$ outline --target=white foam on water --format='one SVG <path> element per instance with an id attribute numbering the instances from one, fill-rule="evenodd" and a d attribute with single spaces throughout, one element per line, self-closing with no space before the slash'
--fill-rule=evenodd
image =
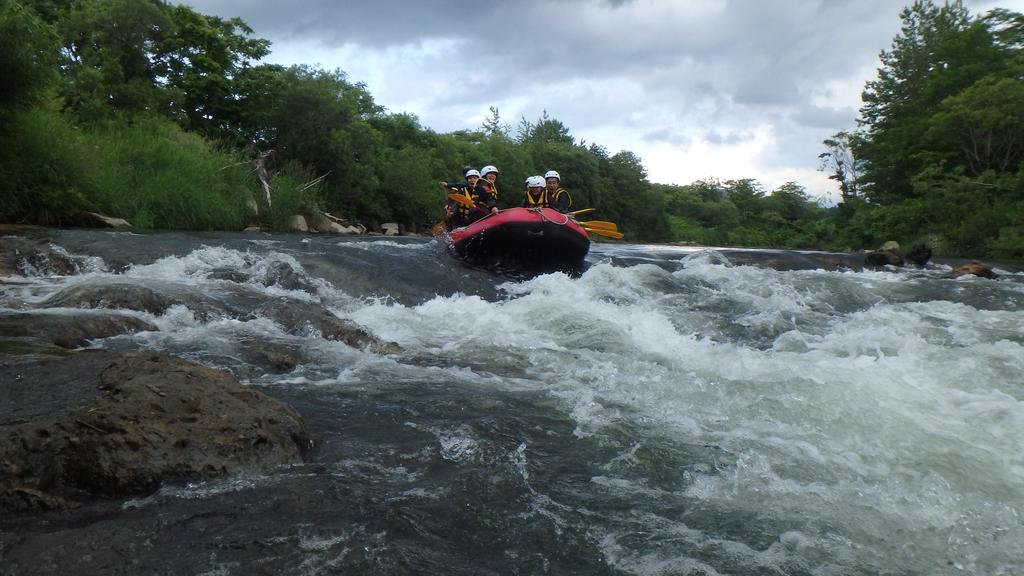
<path id="1" fill-rule="evenodd" d="M 309 302 L 327 302 L 339 309 L 359 306 L 359 300 L 337 289 L 325 280 L 311 276 L 293 256 L 279 252 L 260 254 L 216 246 L 205 246 L 184 255 L 163 257 L 150 264 L 129 266 L 121 274 L 113 274 L 105 270 L 102 260 L 77 257 L 84 262 L 99 262 L 81 266 L 81 273 L 64 277 L 38 277 L 22 280 L 4 291 L 32 304 L 40 303 L 60 290 L 74 287 L 128 282 L 141 285 L 182 290 L 199 289 L 208 292 L 240 283 L 244 286 L 268 296 L 289 298 Z M 289 279 L 299 286 L 289 287 Z"/>
<path id="2" fill-rule="evenodd" d="M 463 424 L 456 428 L 432 430 L 439 442 L 441 458 L 456 463 L 467 463 L 476 461 L 480 455 L 481 450 L 479 442 L 472 431 L 467 425 Z"/>
<path id="3" fill-rule="evenodd" d="M 509 298 L 493 304 L 464 294 L 434 299 L 413 308 L 384 302 L 355 311 L 354 319 L 378 335 L 415 352 L 450 357 L 456 362 L 489 362 L 494 370 L 519 369 L 515 384 L 548 391 L 565 402 L 582 435 L 601 433 L 624 420 L 684 443 L 718 446 L 734 460 L 696 473 L 679 496 L 711 508 L 750 515 L 802 535 L 802 545 L 777 541 L 775 548 L 748 553 L 767 568 L 783 570 L 808 563 L 827 572 L 831 561 L 814 564 L 809 558 L 851 558 L 845 568 L 953 574 L 953 565 L 992 575 L 1021 561 L 1008 543 L 1024 541 L 1024 456 L 1018 447 L 1024 431 L 1024 310 L 980 309 L 968 304 L 971 289 L 992 289 L 991 281 L 955 281 L 887 272 L 787 272 L 721 265 L 703 255 L 675 274 L 647 264 L 623 269 L 598 264 L 577 280 L 556 273 L 504 286 Z M 645 559 L 631 556 L 627 564 L 644 573 Z M 1012 295 L 1020 288 L 1011 283 L 996 288 Z M 915 293 L 946 294 L 915 302 Z"/>
<path id="4" fill-rule="evenodd" d="M 381 248 L 392 248 L 402 250 L 406 250 L 419 251 L 432 249 L 430 243 L 405 243 L 388 240 L 376 240 L 372 241 L 340 241 L 335 244 L 337 247 L 351 248 L 368 251 L 377 251 Z"/>

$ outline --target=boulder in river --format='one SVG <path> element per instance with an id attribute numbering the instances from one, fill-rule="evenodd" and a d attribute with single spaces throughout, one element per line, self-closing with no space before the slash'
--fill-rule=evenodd
<path id="1" fill-rule="evenodd" d="M 894 241 L 886 241 L 878 250 L 866 252 L 864 256 L 864 264 L 870 266 L 902 266 L 908 263 L 919 267 L 923 267 L 931 260 L 932 250 L 927 244 L 919 243 L 912 246 L 905 255 L 901 255 L 900 245 Z"/>
<path id="2" fill-rule="evenodd" d="M 898 243 L 895 250 L 886 250 L 885 247 L 891 245 L 887 242 L 883 248 L 878 250 L 866 252 L 864 256 L 864 264 L 870 266 L 884 266 L 888 265 L 895 266 L 903 266 L 904 260 L 900 255 L 898 251 Z M 890 244 L 896 244 L 893 242 Z"/>
<path id="3" fill-rule="evenodd" d="M 951 275 L 954 278 L 967 275 L 973 275 L 990 279 L 996 279 L 998 276 L 991 268 L 980 262 L 973 261 L 966 264 L 964 264 L 952 270 Z"/>
<path id="4" fill-rule="evenodd" d="M 919 243 L 912 246 L 905 256 L 906 261 L 916 266 L 921 267 L 925 266 L 931 258 L 932 254 L 932 250 L 928 245 Z"/>
<path id="5" fill-rule="evenodd" d="M 261 473 L 285 464 L 301 462 L 310 445 L 301 417 L 287 405 L 240 384 L 230 374 L 171 357 L 149 354 L 120 355 L 104 351 L 87 351 L 60 358 L 20 358 L 0 364 L 0 402 L 9 407 L 0 418 L 0 510 L 7 512 L 59 508 L 95 500 L 151 493 L 164 482 L 177 482 L 244 473 Z"/>
<path id="6" fill-rule="evenodd" d="M 147 286 L 125 281 L 127 282 L 96 284 L 83 284 L 73 285 L 58 292 L 45 300 L 38 308 L 95 308 L 122 309 L 142 311 L 157 315 L 163 314 L 168 308 L 177 303 L 174 299 Z"/>

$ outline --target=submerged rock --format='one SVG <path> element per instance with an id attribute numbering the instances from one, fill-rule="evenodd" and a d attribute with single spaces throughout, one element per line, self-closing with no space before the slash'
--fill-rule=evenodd
<path id="1" fill-rule="evenodd" d="M 168 308 L 177 303 L 174 299 L 151 288 L 135 283 L 116 283 L 94 284 L 72 286 L 60 291 L 43 302 L 39 307 L 44 308 L 60 307 L 71 308 L 102 308 L 135 310 L 148 312 L 155 315 L 163 314 Z"/>
<path id="2" fill-rule="evenodd" d="M 229 374 L 174 358 L 149 354 L 119 355 L 103 351 L 89 351 L 53 359 L 22 359 L 0 365 L 0 400 L 9 408 L 0 418 L 0 509 L 8 512 L 59 508 L 99 499 L 145 494 L 154 491 L 164 482 L 183 481 L 244 473 L 264 472 L 282 465 L 301 462 L 310 444 L 301 417 L 287 405 L 242 385 Z"/>
<path id="3" fill-rule="evenodd" d="M 156 326 L 142 319 L 126 314 L 89 310 L 74 310 L 57 312 L 37 311 L 8 311 L 0 312 L 0 336 L 7 339 L 50 343 L 65 348 L 71 349 L 85 346 L 92 340 L 110 337 L 126 333 L 157 330 Z"/>
<path id="4" fill-rule="evenodd" d="M 266 316 L 282 326 L 287 333 L 295 335 L 316 335 L 325 339 L 342 342 L 356 348 L 368 348 L 372 351 L 380 353 L 392 353 L 398 351 L 398 344 L 383 342 L 359 326 L 349 321 L 339 318 L 321 305 L 290 300 L 287 305 L 282 305 L 278 302 L 268 302 L 254 310 L 259 315 Z"/>
<path id="5" fill-rule="evenodd" d="M 75 257 L 61 248 L 50 243 L 43 231 L 35 229 L 17 230 L 21 236 L 3 236 L 2 233 L 10 226 L 0 227 L 0 276 L 20 275 L 25 276 L 64 276 L 76 274 L 82 271 L 84 259 Z"/>
<path id="6" fill-rule="evenodd" d="M 155 326 L 132 315 L 95 309 L 135 310 L 159 316 L 175 305 L 185 306 L 198 318 L 228 317 L 246 321 L 263 316 L 281 325 L 285 332 L 295 335 L 313 334 L 358 348 L 368 348 L 375 352 L 390 353 L 398 350 L 397 345 L 383 342 L 356 324 L 338 317 L 322 304 L 269 295 L 242 285 L 226 288 L 227 297 L 221 300 L 199 292 L 180 290 L 172 294 L 159 288 L 128 282 L 71 286 L 55 294 L 40 304 L 38 308 L 89 308 L 94 310 L 71 310 L 58 313 L 40 312 L 0 313 L 0 336 L 32 337 L 68 348 L 82 347 L 90 340 L 129 332 L 157 330 Z M 267 270 L 267 278 L 259 279 L 264 284 L 282 286 L 294 290 L 315 291 L 311 283 L 299 275 L 288 265 L 282 264 Z M 283 364 L 294 364 L 300 360 L 294 357 Z"/>

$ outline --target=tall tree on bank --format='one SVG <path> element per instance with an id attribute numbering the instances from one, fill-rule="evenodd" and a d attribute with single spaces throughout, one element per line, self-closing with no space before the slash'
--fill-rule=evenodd
<path id="1" fill-rule="evenodd" d="M 998 9 L 983 17 L 973 17 L 959 0 L 937 5 L 929 0 L 917 0 L 900 14 L 904 23 L 890 50 L 882 52 L 878 78 L 866 83 L 858 130 L 852 135 L 841 131 L 825 143 L 829 150 L 820 157 L 843 189 L 843 214 L 855 216 L 845 225 L 850 237 L 913 241 L 928 235 L 946 251 L 966 254 L 1001 253 L 1019 232 L 1010 215 L 1024 211 L 1021 201 L 1021 162 L 1024 157 L 1024 131 L 1022 127 L 1021 80 L 1024 75 L 1024 19 L 1020 14 Z M 851 166 L 861 177 L 849 180 Z"/>
<path id="2" fill-rule="evenodd" d="M 992 44 L 979 37 L 986 34 L 985 29 L 973 21 L 960 0 L 937 7 L 931 0 L 917 0 L 900 13 L 903 22 L 900 34 L 894 39 L 892 49 L 879 54 L 883 66 L 878 70 L 878 78 L 868 82 L 862 95 L 864 103 L 859 121 L 866 134 L 853 153 L 864 162 L 863 187 L 868 200 L 885 203 L 913 196 L 912 177 L 921 169 L 922 159 L 919 153 L 927 119 L 941 101 L 967 87 L 979 78 L 978 66 L 964 61 L 980 56 L 979 52 L 988 52 Z M 970 28 L 975 41 L 971 47 L 961 46 L 965 34 Z M 980 60 L 990 60 L 986 54 Z"/>
<path id="3" fill-rule="evenodd" d="M 251 37 L 253 31 L 239 18 L 226 19 L 201 14 L 186 6 L 175 5 L 168 8 L 171 24 L 171 33 L 166 35 L 153 48 L 154 69 L 158 79 L 172 92 L 171 114 L 187 129 L 213 139 L 224 140 L 236 145 L 246 144 L 244 133 L 240 125 L 247 111 L 242 108 L 242 96 L 239 76 L 269 53 L 270 41 Z"/>

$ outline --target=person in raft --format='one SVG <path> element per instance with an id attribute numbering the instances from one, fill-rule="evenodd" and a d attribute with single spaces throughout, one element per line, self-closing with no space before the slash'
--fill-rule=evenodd
<path id="1" fill-rule="evenodd" d="M 526 178 L 525 183 L 526 188 L 524 201 L 522 206 L 528 208 L 546 208 L 550 207 L 549 200 L 544 180 L 541 176 L 537 175 Z"/>
<path id="2" fill-rule="evenodd" d="M 465 226 L 474 222 L 491 212 L 496 212 L 495 202 L 490 192 L 490 187 L 481 183 L 480 172 L 474 169 L 464 170 L 465 182 L 453 182 L 443 181 L 439 184 L 448 191 L 449 195 L 456 194 L 464 197 L 470 202 L 461 202 L 448 198 L 445 207 L 445 214 L 450 229 Z"/>
<path id="3" fill-rule="evenodd" d="M 527 179 L 526 184 L 527 188 L 526 197 L 523 204 L 524 207 L 538 207 L 551 208 L 563 213 L 568 213 L 572 203 L 568 191 L 560 187 L 560 175 L 554 171 L 548 171 L 543 178 L 539 176 L 532 176 Z"/>
<path id="4" fill-rule="evenodd" d="M 546 190 L 549 200 L 550 207 L 555 209 L 563 213 L 568 213 L 572 203 L 571 197 L 568 191 L 561 187 L 560 175 L 557 171 L 549 170 L 544 175 Z"/>
<path id="5" fill-rule="evenodd" d="M 498 210 L 494 207 L 499 199 L 499 191 L 496 182 L 499 171 L 494 165 L 487 165 L 480 169 L 482 184 L 487 185 L 490 193 L 493 198 L 493 203 L 491 204 L 492 212 L 496 212 Z"/>

